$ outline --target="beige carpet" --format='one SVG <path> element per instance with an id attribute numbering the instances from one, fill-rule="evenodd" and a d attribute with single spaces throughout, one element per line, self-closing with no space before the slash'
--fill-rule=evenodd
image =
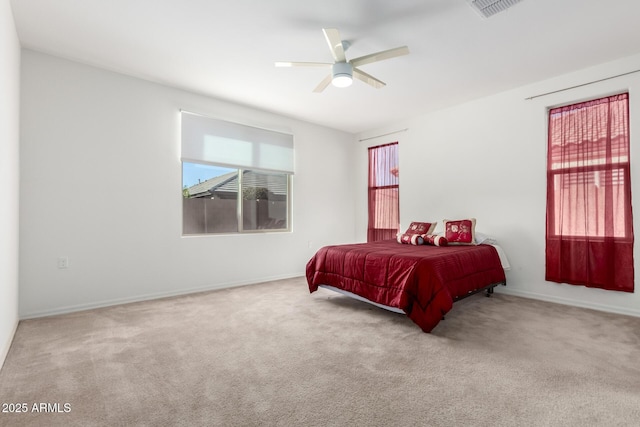
<path id="1" fill-rule="evenodd" d="M 530 426 L 640 426 L 640 318 L 627 317 L 497 294 L 490 298 L 478 295 L 459 302 L 431 334 L 425 334 L 407 318 L 324 290 L 309 295 L 304 279 L 296 278 L 225 290 L 114 307 L 21 322 L 0 376 L 0 403 L 26 403 L 27 413 L 0 413 L 0 425 L 7 426 Z M 34 406 L 59 412 L 34 412 Z"/>

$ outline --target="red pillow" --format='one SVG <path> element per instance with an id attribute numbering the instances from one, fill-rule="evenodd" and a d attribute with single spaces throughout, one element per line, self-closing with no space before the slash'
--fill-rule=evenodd
<path id="1" fill-rule="evenodd" d="M 424 242 L 422 235 L 416 234 L 397 233 L 397 239 L 398 243 L 407 244 L 418 245 L 422 245 Z"/>
<path id="2" fill-rule="evenodd" d="M 436 226 L 436 222 L 431 223 L 427 222 L 412 222 L 404 234 L 412 235 L 416 234 L 424 236 L 428 234 L 432 234 Z"/>
<path id="3" fill-rule="evenodd" d="M 447 240 L 449 244 L 458 245 L 476 245 L 475 236 L 475 230 L 476 218 L 468 218 L 470 219 L 456 220 L 443 220 L 444 228 L 444 236 Z"/>
<path id="4" fill-rule="evenodd" d="M 432 245 L 437 246 L 447 246 L 448 242 L 446 238 L 444 236 L 440 235 L 426 235 L 424 238 L 424 244 Z"/>

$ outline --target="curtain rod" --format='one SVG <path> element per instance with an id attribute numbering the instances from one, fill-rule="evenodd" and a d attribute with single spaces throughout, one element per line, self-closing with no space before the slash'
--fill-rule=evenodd
<path id="1" fill-rule="evenodd" d="M 408 129 L 409 128 L 406 128 L 402 129 L 391 132 L 388 133 L 375 136 L 367 137 L 368 138 L 359 139 L 359 142 L 361 142 L 377 138 L 387 136 L 398 133 L 407 131 Z"/>
<path id="2" fill-rule="evenodd" d="M 640 69 L 632 71 L 596 80 L 581 84 L 553 91 L 532 96 L 524 99 L 527 100 L 531 100 L 536 98 L 545 96 L 572 89 L 585 86 L 596 83 L 616 78 L 624 76 L 635 73 L 640 72 Z"/>

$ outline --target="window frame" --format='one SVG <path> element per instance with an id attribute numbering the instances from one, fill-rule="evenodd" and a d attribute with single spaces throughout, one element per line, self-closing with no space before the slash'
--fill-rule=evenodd
<path id="1" fill-rule="evenodd" d="M 189 160 L 181 160 L 182 178 L 182 197 L 184 200 L 184 164 L 188 163 L 223 167 L 236 170 L 237 182 L 236 213 L 235 217 L 236 219 L 237 231 L 206 232 L 190 233 L 185 233 L 185 210 L 183 204 L 182 213 L 182 229 L 181 233 L 183 237 L 212 236 L 247 234 L 276 233 L 285 233 L 292 232 L 292 178 L 293 174 L 285 172 L 273 171 L 267 171 L 254 168 L 246 168 L 236 167 L 224 164 L 218 164 L 210 162 L 196 162 Z M 282 228 L 273 228 L 245 229 L 244 224 L 244 200 L 242 196 L 243 190 L 243 179 L 245 171 L 254 171 L 260 173 L 285 176 L 286 184 L 286 227 Z"/>
<path id="2" fill-rule="evenodd" d="M 399 154 L 399 141 L 372 146 L 367 148 L 368 162 L 368 181 L 367 196 L 368 200 L 367 209 L 368 213 L 367 236 L 367 241 L 371 242 L 386 238 L 394 238 L 400 230 L 399 182 L 398 170 Z M 398 222 L 394 228 L 377 228 L 375 225 L 379 218 L 377 215 L 379 206 L 375 205 L 378 199 L 374 196 L 389 190 L 396 192 L 395 214 Z M 394 165 L 384 165 L 389 168 L 389 173 L 395 176 L 394 183 L 389 183 L 380 185 L 372 184 L 373 174 L 377 175 L 379 172 L 377 164 L 372 169 L 372 153 L 376 156 L 380 152 L 393 146 L 395 157 Z M 382 161 L 389 161 L 388 157 L 384 156 Z M 391 172 L 392 167 L 396 169 L 396 173 Z"/>
<path id="3" fill-rule="evenodd" d="M 290 131 L 277 130 L 205 115 L 181 109 L 180 114 L 182 198 L 182 236 L 201 236 L 212 235 L 291 232 L 293 228 L 292 211 L 293 200 L 292 193 L 295 162 L 294 137 Z M 236 199 L 235 230 L 227 230 L 235 227 L 231 223 L 231 214 L 218 223 L 219 228 L 229 228 L 224 231 L 208 232 L 206 202 L 203 209 L 204 220 L 201 225 L 197 206 L 189 206 L 185 201 L 185 164 L 197 164 L 228 169 L 230 174 L 235 169 L 237 190 Z M 253 223 L 254 217 L 245 218 L 243 179 L 248 171 L 256 174 L 273 175 L 284 178 L 286 207 L 274 205 L 276 217 L 272 218 L 271 203 L 266 206 L 256 203 L 255 220 L 256 229 L 245 227 L 245 219 Z M 280 192 L 274 193 L 272 183 L 278 190 L 282 190 L 282 181 L 272 182 L 265 178 L 264 183 L 259 181 L 251 188 L 266 188 L 269 194 L 274 194 L 280 199 Z M 193 209 L 193 228 L 204 228 L 203 232 L 185 233 L 187 208 Z M 286 227 L 280 228 L 269 228 L 281 224 L 283 213 Z M 257 225 L 262 212 L 267 220 L 261 221 L 260 229 Z M 224 175 L 211 174 L 206 180 Z M 231 205 L 221 209 L 228 209 L 230 213 Z M 203 193 L 213 194 L 207 189 Z M 271 199 L 274 203 L 282 201 Z M 210 204 L 214 209 L 220 207 Z M 213 220 L 211 228 L 215 228 Z"/>
<path id="4" fill-rule="evenodd" d="M 548 109 L 547 146 L 547 179 L 545 253 L 545 281 L 596 288 L 613 291 L 634 292 L 635 284 L 633 219 L 630 169 L 631 165 L 631 124 L 629 92 L 615 94 Z"/>

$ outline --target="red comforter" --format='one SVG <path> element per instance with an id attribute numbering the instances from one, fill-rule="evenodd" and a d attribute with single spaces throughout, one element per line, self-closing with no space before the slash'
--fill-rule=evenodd
<path id="1" fill-rule="evenodd" d="M 493 284 L 505 282 L 505 275 L 496 249 L 489 245 L 440 247 L 425 245 L 418 246 L 401 244 L 392 239 L 378 242 L 329 246 L 321 248 L 306 265 L 306 274 L 310 292 L 315 292 L 320 284 L 329 285 L 358 295 L 377 303 L 401 309 L 425 332 L 430 332 L 451 308 L 454 301 L 473 291 Z"/>

